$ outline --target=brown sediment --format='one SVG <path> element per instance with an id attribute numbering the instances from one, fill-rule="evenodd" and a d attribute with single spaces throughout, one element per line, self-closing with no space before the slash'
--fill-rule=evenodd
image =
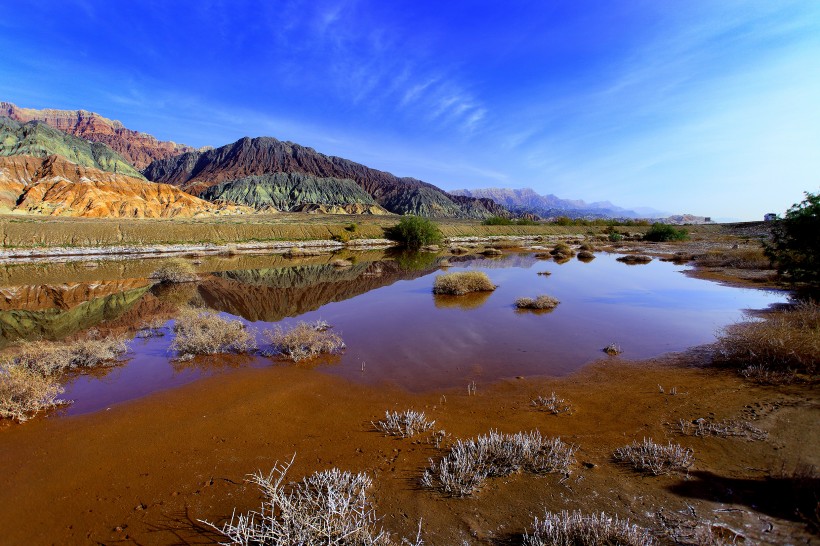
<path id="1" fill-rule="evenodd" d="M 0 495 L 0 527 L 7 543 L 98 543 L 155 544 L 204 543 L 214 538 L 198 520 L 224 521 L 236 507 L 241 511 L 259 507 L 258 493 L 244 476 L 296 455 L 290 479 L 329 467 L 368 472 L 374 479 L 373 497 L 385 528 L 409 537 L 421 519 L 426 544 L 489 544 L 517 537 L 543 509 L 614 513 L 651 527 L 658 524 L 651 515 L 657 511 L 691 513 L 740 532 L 756 543 L 810 543 L 813 539 L 794 510 L 800 492 L 818 482 L 777 477 L 804 464 L 820 464 L 820 436 L 809 434 L 820 416 L 817 393 L 811 390 L 762 388 L 724 372 L 688 365 L 698 358 L 693 354 L 641 363 L 620 361 L 594 364 L 564 379 L 524 378 L 478 386 L 473 396 L 465 389 L 413 394 L 386 386 L 369 387 L 295 366 L 241 369 L 95 413 L 73 417 L 52 416 L 0 427 L 0 469 L 4 477 Z M 470 438 L 496 428 L 502 432 L 538 430 L 580 446 L 572 477 L 520 475 L 493 479 L 473 498 L 450 499 L 420 487 L 418 480 L 429 459 L 443 455 L 425 440 L 384 437 L 369 424 L 388 410 L 422 410 L 453 438 Z M 646 477 L 611 461 L 613 449 L 644 437 L 694 448 L 696 463 L 689 475 Z M 771 433 L 768 442 L 680 436 L 673 424 L 700 417 L 742 418 Z M 530 407 L 531 399 L 554 392 L 574 405 L 573 415 L 551 416 Z"/>

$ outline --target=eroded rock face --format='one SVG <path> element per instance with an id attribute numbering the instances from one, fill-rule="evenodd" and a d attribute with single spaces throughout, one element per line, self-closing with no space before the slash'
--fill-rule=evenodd
<path id="1" fill-rule="evenodd" d="M 167 158 L 187 152 L 196 151 L 193 147 L 168 141 L 160 141 L 151 135 L 128 129 L 121 122 L 108 119 L 96 113 L 83 110 L 30 109 L 20 108 L 10 102 L 0 102 L 0 114 L 23 123 L 34 120 L 41 121 L 58 130 L 89 140 L 105 144 L 121 155 L 138 169 L 143 169 L 154 160 Z"/>
<path id="2" fill-rule="evenodd" d="M 251 211 L 242 207 L 215 204 L 192 196 L 171 185 L 153 183 L 140 179 L 76 165 L 54 155 L 44 159 L 27 156 L 0 157 L 0 211 L 11 212 L 88 217 L 113 217 L 152 218 L 185 217 L 223 213 L 238 213 Z"/>
<path id="3" fill-rule="evenodd" d="M 342 158 L 321 154 L 312 149 L 289 142 L 283 142 L 271 137 L 250 138 L 246 137 L 232 144 L 204 152 L 189 152 L 173 158 L 155 161 L 142 172 L 150 180 L 176 185 L 195 195 L 201 195 L 209 188 L 223 183 L 257 175 L 269 175 L 273 173 L 301 173 L 319 178 L 351 179 L 380 205 L 391 212 L 402 214 L 406 213 L 432 217 L 483 218 L 495 215 L 508 215 L 508 210 L 490 200 L 453 196 L 433 185 L 411 178 L 401 178 Z"/>

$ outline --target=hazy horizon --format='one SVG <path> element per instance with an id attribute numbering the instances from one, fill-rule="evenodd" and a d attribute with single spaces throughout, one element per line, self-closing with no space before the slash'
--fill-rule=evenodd
<path id="1" fill-rule="evenodd" d="M 532 190 L 544 195 L 714 217 L 759 220 L 767 212 L 781 213 L 820 186 L 820 9 L 817 2 L 695 2 L 676 4 L 634 1 L 620 3 L 564 2 L 536 5 L 483 2 L 449 5 L 403 2 L 330 1 L 263 4 L 248 2 L 134 3 L 115 7 L 99 0 L 0 5 L 0 98 L 26 108 L 87 109 L 163 140 L 219 147 L 245 136 L 274 136 L 402 176 L 419 178 L 447 190 L 497 187 Z"/>

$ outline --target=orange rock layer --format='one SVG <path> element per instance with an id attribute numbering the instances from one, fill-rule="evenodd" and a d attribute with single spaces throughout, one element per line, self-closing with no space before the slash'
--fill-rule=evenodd
<path id="1" fill-rule="evenodd" d="M 228 205 L 218 205 L 192 196 L 171 185 L 154 183 L 123 175 L 75 165 L 57 156 L 51 156 L 44 159 L 27 156 L 0 157 L 0 211 L 6 212 L 89 217 L 158 218 L 183 217 L 250 212 L 247 208 Z"/>

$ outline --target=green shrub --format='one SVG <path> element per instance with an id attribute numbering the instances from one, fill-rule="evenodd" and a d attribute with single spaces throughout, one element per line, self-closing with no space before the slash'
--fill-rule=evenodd
<path id="1" fill-rule="evenodd" d="M 426 218 L 415 216 L 404 216 L 397 225 L 385 229 L 385 236 L 389 239 L 397 242 L 411 249 L 417 249 L 423 246 L 427 245 L 440 243 L 442 239 L 442 234 L 436 224 Z"/>
<path id="2" fill-rule="evenodd" d="M 779 272 L 794 281 L 802 281 L 816 284 L 820 283 L 820 193 L 816 194 L 805 192 L 806 197 L 801 203 L 795 204 L 787 211 L 785 217 L 775 222 L 772 232 L 772 242 L 767 244 L 765 250 L 767 257 L 775 263 Z"/>
<path id="3" fill-rule="evenodd" d="M 676 241 L 682 241 L 688 239 L 688 232 L 684 229 L 677 229 L 670 225 L 664 224 L 656 223 L 651 226 L 649 231 L 644 236 L 644 240 L 657 242 Z"/>
<path id="4" fill-rule="evenodd" d="M 533 220 L 532 220 L 525 218 L 520 218 L 515 221 L 515 225 L 524 226 L 530 226 L 539 225 L 539 223 Z"/>
<path id="5" fill-rule="evenodd" d="M 484 225 L 502 225 L 506 226 L 509 225 L 513 225 L 513 221 L 511 219 L 499 216 L 493 216 L 486 219 L 481 223 Z"/>

